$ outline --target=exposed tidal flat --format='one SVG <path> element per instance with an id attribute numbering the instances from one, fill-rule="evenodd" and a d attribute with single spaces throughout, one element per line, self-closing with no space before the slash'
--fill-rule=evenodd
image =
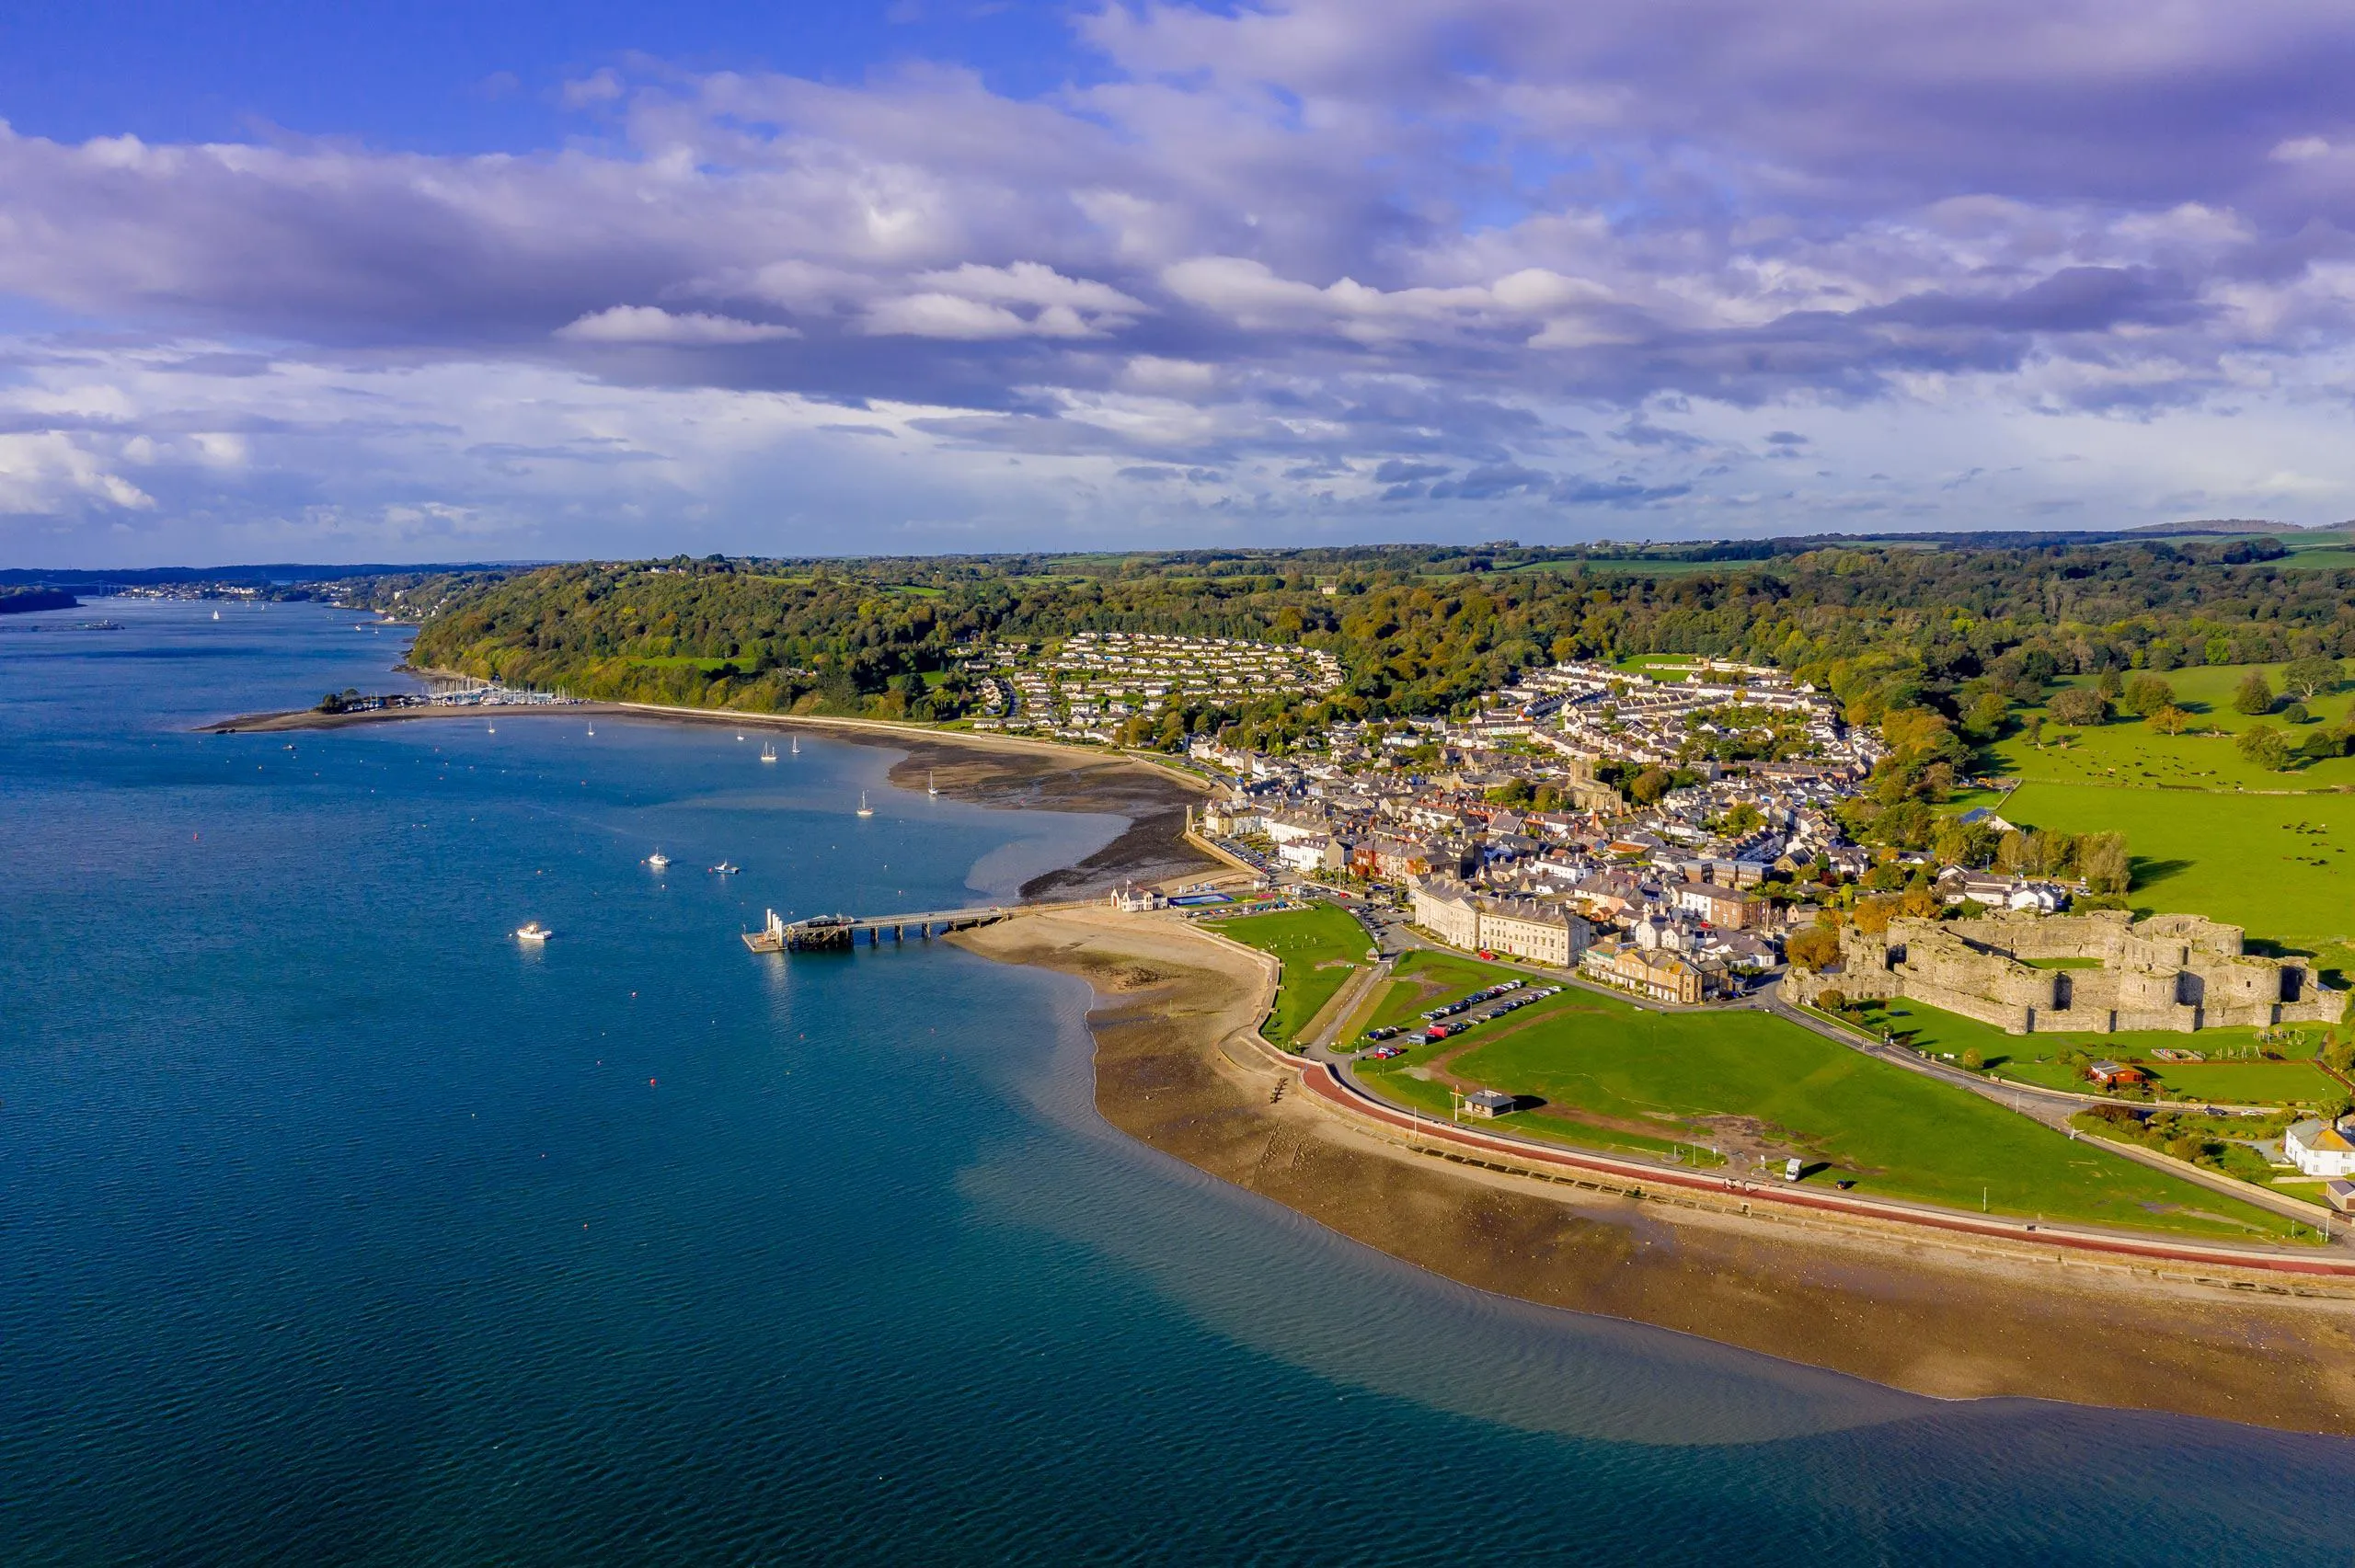
<path id="1" fill-rule="evenodd" d="M 1125 1135 L 1097 1114 L 1086 983 L 930 944 L 814 960 L 753 959 L 732 938 L 759 911 L 994 901 L 1117 841 L 1125 815 L 1008 810 L 887 787 L 888 756 L 815 738 L 773 767 L 725 731 L 619 720 L 378 726 L 316 734 L 192 736 L 192 725 L 384 680 L 385 644 L 330 612 L 279 607 L 244 618 L 168 604 L 109 606 L 124 633 L 0 636 L 0 1559 L 47 1562 L 1506 1561 L 2304 1562 L 2354 1524 L 2355 1446 L 2237 1424 L 2012 1399 L 1941 1402 L 1688 1335 L 1510 1299 L 1399 1262 Z M 2130 1363 L 2146 1352 L 2131 1326 L 2068 1354 Z M 529 918 L 558 933 L 535 956 L 503 934 Z M 1991 1338 L 2042 1332 L 1990 1313 Z"/>

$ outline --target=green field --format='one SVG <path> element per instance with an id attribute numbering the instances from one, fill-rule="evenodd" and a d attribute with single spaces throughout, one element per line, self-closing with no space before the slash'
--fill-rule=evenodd
<path id="1" fill-rule="evenodd" d="M 2040 746 L 2030 742 L 2025 731 L 2015 732 L 1990 749 L 1997 772 L 2032 782 L 2116 784 L 2133 787 L 2234 791 L 2302 791 L 2355 784 L 2355 758 L 2338 758 L 2281 773 L 2258 768 L 2240 758 L 2232 738 L 2258 722 L 2272 723 L 2294 740 L 2319 728 L 2346 723 L 2355 693 L 2325 694 L 2307 705 L 2313 717 L 2309 725 L 2284 725 L 2278 715 L 2243 715 L 2231 707 L 2234 690 L 2251 670 L 2262 670 L 2279 691 L 2281 665 L 2202 666 L 2155 673 L 2174 689 L 2177 704 L 2193 715 L 2196 728 L 2219 730 L 2221 734 L 2165 736 L 2141 719 L 2122 718 L 2076 730 L 2047 722 Z M 2065 685 L 2092 685 L 2092 677 L 2074 677 Z"/>
<path id="2" fill-rule="evenodd" d="M 2138 911 L 2195 912 L 2246 928 L 2251 936 L 2315 952 L 2355 935 L 2355 863 L 2344 847 L 2355 842 L 2355 795 L 2279 795 L 2223 794 L 2033 783 L 2021 787 L 2002 808 L 2008 821 L 2067 832 L 2124 832 L 2135 867 L 2131 901 Z"/>
<path id="3" fill-rule="evenodd" d="M 1275 956 L 1282 965 L 1282 974 L 1273 1007 L 1262 1031 L 1271 1043 L 1289 1046 L 1363 962 L 1369 945 L 1365 931 L 1352 916 L 1335 906 L 1321 904 L 1304 910 L 1203 922 L 1206 928 Z"/>
<path id="4" fill-rule="evenodd" d="M 2245 1060 L 2169 1063 L 2152 1059 L 2158 1048 L 2191 1049 L 2211 1056 L 2257 1046 L 2257 1031 L 2246 1027 L 2203 1030 L 2190 1035 L 2159 1031 L 2059 1033 L 2011 1036 L 1985 1024 L 1916 1002 L 1903 1001 L 1867 1008 L 1867 1026 L 1919 1048 L 1958 1056 L 1977 1048 L 1999 1078 L 2044 1088 L 2091 1092 L 2059 1058 L 2064 1050 L 2078 1049 L 2092 1057 L 2137 1061 L 2170 1091 L 2202 1100 L 2238 1104 L 2321 1104 L 2336 1099 L 2340 1093 L 2338 1083 L 2310 1060 Z"/>
<path id="5" fill-rule="evenodd" d="M 2281 666 L 2201 666 L 2160 672 L 2199 725 L 2223 733 L 2165 736 L 2141 720 L 2122 719 L 2074 731 L 2047 725 L 2041 747 L 2018 731 L 1990 749 L 1993 770 L 2024 783 L 2000 802 L 1974 795 L 1968 804 L 1997 804 L 2004 818 L 2020 825 L 2068 832 L 2124 832 L 2135 870 L 2131 898 L 2138 912 L 2195 912 L 2246 928 L 2252 938 L 2317 953 L 2355 937 L 2355 758 L 2338 758 L 2280 773 L 2260 769 L 2240 758 L 2232 738 L 2260 719 L 2232 711 L 2233 691 L 2251 669 L 2262 670 L 2278 687 Z M 2349 720 L 2355 692 L 2341 692 L 2308 704 L 2315 717 L 2309 726 L 2282 726 L 2293 738 Z"/>
<path id="6" fill-rule="evenodd" d="M 1506 1117 L 1507 1127 L 1554 1122 L 1558 1136 L 1573 1124 L 1546 1111 L 1635 1123 L 1671 1141 L 1715 1142 L 1738 1121 L 1772 1144 L 1831 1164 L 1816 1180 L 1854 1179 L 1859 1193 L 1980 1208 L 2017 1215 L 2221 1236 L 2284 1233 L 2281 1224 L 2257 1209 L 2078 1143 L 1961 1089 L 1881 1062 L 1777 1018 L 1752 1013 L 1661 1013 L 1574 990 L 1496 1024 L 1449 1063 L 1461 1080 L 1545 1101 L 1545 1107 Z M 1450 1050 L 1452 1040 L 1360 1071 L 1386 1092 L 1419 1098 L 1444 1086 L 1412 1079 L 1407 1070 Z"/>

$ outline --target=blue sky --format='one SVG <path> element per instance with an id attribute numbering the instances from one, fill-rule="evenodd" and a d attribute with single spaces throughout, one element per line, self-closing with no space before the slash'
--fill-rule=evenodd
<path id="1" fill-rule="evenodd" d="M 1263 5 L 305 6 L 273 4 L 14 7 L 0 28 L 0 556 L 13 564 L 1122 546 L 1509 536 L 1535 540 L 2134 524 L 2221 515 L 2326 524 L 2354 516 L 2355 14 L 2335 0 L 1289 0 Z"/>
<path id="2" fill-rule="evenodd" d="M 625 0 L 567 4 L 451 4 L 444 0 L 83 0 L 83 4 L 14 7 L 0 17 L 0 113 L 19 133 L 71 141 L 127 133 L 162 143 L 247 138 L 277 131 L 435 153 L 528 152 L 580 131 L 557 105 L 563 83 L 631 58 L 661 59 L 680 68 L 779 71 L 821 80 L 853 80 L 900 60 L 946 56 L 977 67 L 995 90 L 1031 96 L 1083 71 L 1063 8 L 1018 0 L 1000 4 L 796 5 Z"/>

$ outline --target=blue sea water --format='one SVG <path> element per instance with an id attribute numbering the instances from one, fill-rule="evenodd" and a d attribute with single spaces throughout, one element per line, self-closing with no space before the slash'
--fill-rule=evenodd
<path id="1" fill-rule="evenodd" d="M 734 935 L 770 905 L 796 912 L 987 901 L 1112 836 L 1117 819 L 989 811 L 888 788 L 886 752 L 810 740 L 773 766 L 725 729 L 520 715 L 283 735 L 196 736 L 196 722 L 389 683 L 402 636 L 326 609 L 115 603 L 121 632 L 79 630 L 97 609 L 0 620 L 0 1563 L 1690 1562 L 2283 1562 L 2343 1558 L 2355 1516 L 2355 1444 L 2228 1425 L 2010 1401 L 1942 1404 L 1666 1333 L 1485 1297 L 1396 1264 L 1120 1138 L 1092 1112 L 1082 986 L 922 943 L 810 961 L 750 956 Z M 558 933 L 536 952 L 506 935 L 530 918 Z"/>

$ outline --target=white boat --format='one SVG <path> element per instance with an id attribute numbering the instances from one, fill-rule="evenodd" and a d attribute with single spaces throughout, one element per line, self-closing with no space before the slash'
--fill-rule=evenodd
<path id="1" fill-rule="evenodd" d="M 711 873 L 718 875 L 734 875 L 741 871 L 741 867 L 724 860 L 709 868 Z"/>
<path id="2" fill-rule="evenodd" d="M 798 735 L 790 740 L 790 754 L 798 756 Z"/>
<path id="3" fill-rule="evenodd" d="M 518 940 L 526 944 L 543 944 L 553 934 L 552 931 L 535 920 L 516 930 L 512 934 Z"/>
<path id="4" fill-rule="evenodd" d="M 932 772 L 928 770 L 927 776 L 927 795 L 936 796 L 939 793 L 935 783 Z"/>
<path id="5" fill-rule="evenodd" d="M 764 763 L 775 763 L 778 760 L 778 753 L 772 743 L 764 743 L 759 759 Z"/>
<path id="6" fill-rule="evenodd" d="M 659 848 L 645 860 L 644 864 L 658 871 L 665 869 L 671 863 L 670 858 L 661 852 Z"/>
<path id="7" fill-rule="evenodd" d="M 220 612 L 216 610 L 212 612 L 211 619 L 215 622 L 220 621 Z"/>
<path id="8" fill-rule="evenodd" d="M 874 814 L 874 809 L 867 803 L 866 794 L 862 791 L 859 804 L 856 815 L 860 818 L 871 818 Z"/>

